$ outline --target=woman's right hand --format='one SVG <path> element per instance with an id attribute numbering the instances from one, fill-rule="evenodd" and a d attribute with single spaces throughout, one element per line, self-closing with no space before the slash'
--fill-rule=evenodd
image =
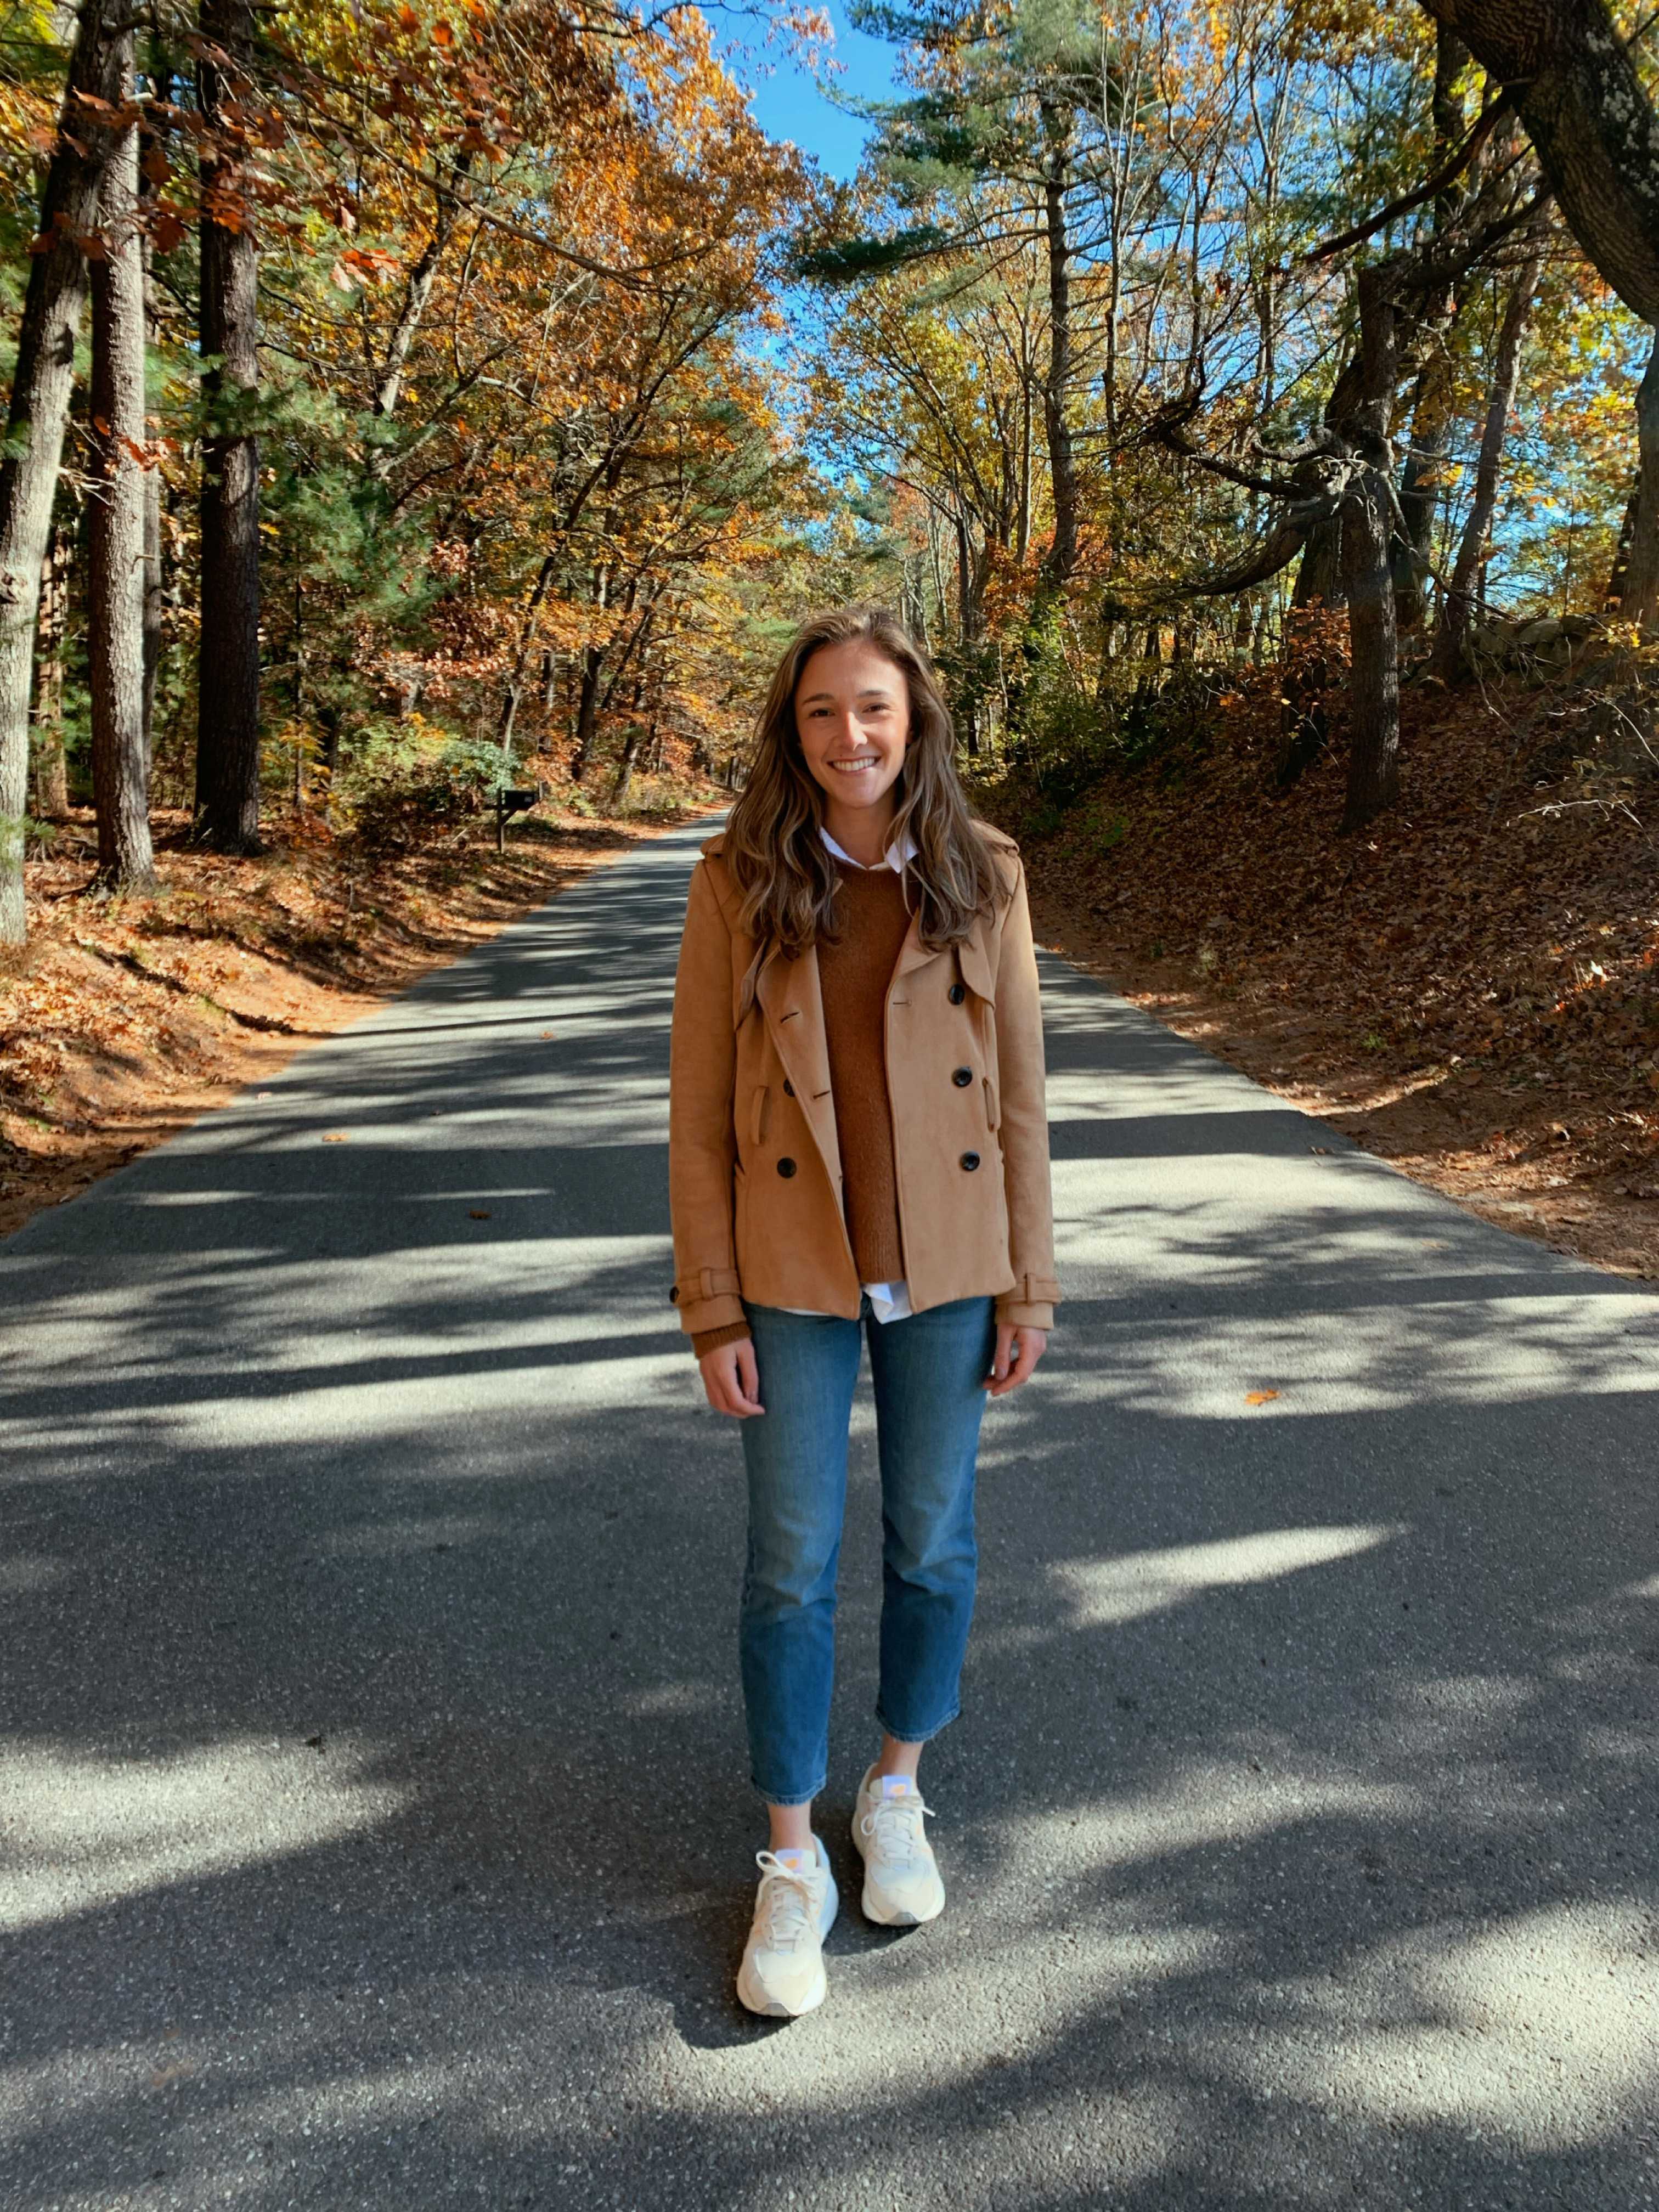
<path id="1" fill-rule="evenodd" d="M 759 1401 L 757 1365 L 753 1339 L 745 1338 L 718 1346 L 705 1355 L 699 1363 L 709 1403 L 717 1411 L 740 1418 L 763 1413 L 764 1409 Z"/>

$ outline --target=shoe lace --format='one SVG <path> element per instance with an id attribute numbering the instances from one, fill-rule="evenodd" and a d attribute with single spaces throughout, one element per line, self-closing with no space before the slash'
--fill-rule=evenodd
<path id="1" fill-rule="evenodd" d="M 809 1935 L 817 1935 L 817 1900 L 812 1891 L 813 1875 L 782 1863 L 770 1850 L 762 1850 L 755 1855 L 763 1876 L 755 1914 L 763 1945 L 770 1950 L 792 1950 Z"/>
<path id="2" fill-rule="evenodd" d="M 876 1800 L 860 1821 L 861 1833 L 873 1843 L 877 1854 L 884 1861 L 896 1866 L 908 1866 L 921 1859 L 927 1847 L 923 1821 L 933 1811 L 917 1792 Z"/>

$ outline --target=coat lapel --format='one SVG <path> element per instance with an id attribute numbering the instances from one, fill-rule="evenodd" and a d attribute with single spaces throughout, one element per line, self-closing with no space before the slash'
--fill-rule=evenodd
<path id="1" fill-rule="evenodd" d="M 775 946 L 769 951 L 757 977 L 756 995 L 769 1030 L 834 1185 L 838 1189 L 842 1170 L 835 1122 L 817 950 L 810 946 L 798 959 L 781 958 Z"/>
<path id="2" fill-rule="evenodd" d="M 970 937 L 955 948 L 959 970 L 970 989 L 988 1000 L 995 995 L 990 962 L 983 937 L 988 926 L 981 920 L 975 921 Z M 914 914 L 894 971 L 893 983 L 899 984 L 913 970 L 936 960 L 948 959 L 949 953 L 932 951 L 922 944 L 919 933 L 919 915 Z"/>

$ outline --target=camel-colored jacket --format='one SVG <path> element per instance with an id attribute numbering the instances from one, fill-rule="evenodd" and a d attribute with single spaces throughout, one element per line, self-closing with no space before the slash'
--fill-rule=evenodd
<path id="1" fill-rule="evenodd" d="M 862 1296 L 842 1210 L 842 1183 L 816 949 L 793 961 L 769 948 L 750 1007 L 739 1017 L 740 986 L 756 951 L 723 860 L 724 833 L 706 840 L 691 878 L 675 989 L 671 1047 L 670 1188 L 676 1278 L 669 1293 L 688 1335 L 744 1322 L 739 1295 L 755 1304 L 858 1316 Z M 1041 1007 L 1024 873 L 1012 839 L 980 825 L 1017 867 L 1012 895 L 960 945 L 929 952 L 913 918 L 886 993 L 884 1043 L 906 1281 L 913 1311 L 973 1295 L 995 1294 L 998 1319 L 1048 1329 L 1056 1299 Z"/>

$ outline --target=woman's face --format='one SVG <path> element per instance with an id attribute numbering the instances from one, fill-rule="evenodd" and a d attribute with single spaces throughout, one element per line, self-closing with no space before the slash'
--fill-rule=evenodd
<path id="1" fill-rule="evenodd" d="M 806 767 L 834 806 L 853 810 L 892 807 L 891 791 L 902 767 L 909 729 L 908 691 L 903 672 L 867 640 L 860 639 L 820 647 L 809 657 L 801 671 L 793 700 L 796 726 Z"/>

